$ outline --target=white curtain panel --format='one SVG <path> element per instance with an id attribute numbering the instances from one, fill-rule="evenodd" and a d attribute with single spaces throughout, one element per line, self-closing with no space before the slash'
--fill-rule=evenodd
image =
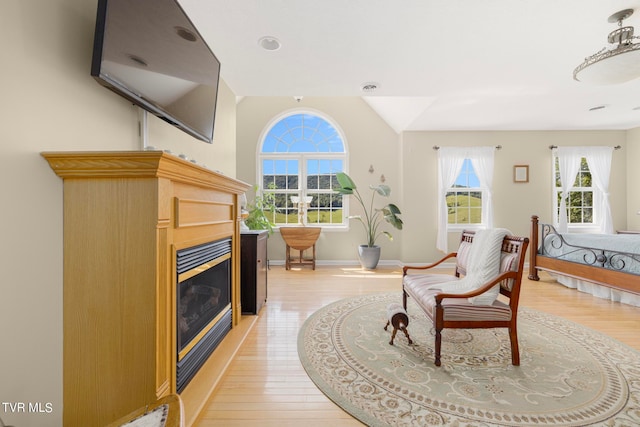
<path id="1" fill-rule="evenodd" d="M 494 162 L 495 147 L 474 147 L 469 149 L 468 158 L 470 158 L 475 171 L 479 179 L 481 188 L 485 191 L 482 200 L 482 206 L 483 218 L 488 229 L 493 228 L 492 189 Z"/>
<path id="2" fill-rule="evenodd" d="M 464 147 L 440 147 L 438 154 L 439 171 L 438 176 L 438 191 L 437 210 L 438 228 L 436 248 L 446 253 L 448 252 L 448 241 L 447 230 L 448 214 L 446 202 L 446 194 L 448 189 L 453 186 L 462 168 L 466 152 Z"/>
<path id="3" fill-rule="evenodd" d="M 609 187 L 613 147 L 602 146 L 600 147 L 585 147 L 585 157 L 592 175 L 592 182 L 599 191 L 594 194 L 594 209 L 598 203 L 594 210 L 594 214 L 598 213 L 596 220 L 601 232 L 607 234 L 613 234 L 614 230 L 610 204 Z"/>
<path id="4" fill-rule="evenodd" d="M 566 233 L 568 230 L 568 222 L 566 204 L 566 200 L 568 197 L 579 170 L 585 147 L 558 147 L 555 149 L 558 160 L 561 185 L 562 190 L 559 210 L 558 229 L 559 233 Z"/>
<path id="5" fill-rule="evenodd" d="M 480 186 L 484 192 L 482 203 L 483 215 L 487 228 L 493 228 L 492 191 L 495 147 L 441 147 L 438 151 L 439 172 L 438 177 L 438 229 L 436 247 L 443 252 L 448 253 L 448 238 L 447 231 L 448 215 L 446 201 L 447 190 L 452 187 L 461 171 L 465 159 L 470 159 L 475 172 L 480 182 Z"/>

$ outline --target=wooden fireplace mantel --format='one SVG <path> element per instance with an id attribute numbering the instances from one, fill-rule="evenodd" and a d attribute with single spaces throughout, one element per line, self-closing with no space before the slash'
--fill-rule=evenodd
<path id="1" fill-rule="evenodd" d="M 226 341 L 241 342 L 238 331 L 248 330 L 247 323 L 241 320 L 239 269 L 240 253 L 240 219 L 239 196 L 249 189 L 249 185 L 161 151 L 122 151 L 118 152 L 46 152 L 42 154 L 56 174 L 63 179 L 64 196 L 63 385 L 64 425 L 102 426 L 162 397 L 176 393 L 176 285 L 175 254 L 177 250 L 228 237 L 232 238 L 232 276 L 231 303 L 233 312 L 232 331 L 199 372 L 180 395 L 184 403 L 186 424 L 192 425 L 217 382 L 210 373 L 222 371 L 235 351 Z"/>

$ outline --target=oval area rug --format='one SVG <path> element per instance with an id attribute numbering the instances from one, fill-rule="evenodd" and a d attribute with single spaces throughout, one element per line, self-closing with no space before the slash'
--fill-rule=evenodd
<path id="1" fill-rule="evenodd" d="M 519 309 L 518 331 L 521 359 L 521 366 L 512 366 L 507 329 L 443 330 L 442 367 L 433 364 L 433 330 L 422 311 L 409 299 L 409 332 L 414 344 L 409 345 L 403 333 L 399 331 L 393 345 L 389 345 L 392 327 L 385 331 L 387 304 L 401 302 L 401 294 L 373 294 L 341 300 L 320 309 L 307 319 L 298 336 L 298 353 L 306 372 L 322 392 L 351 415 L 370 426 L 534 426 L 548 425 L 585 426 L 589 425 L 640 426 L 640 352 L 597 332 L 555 316 L 524 308 Z"/>

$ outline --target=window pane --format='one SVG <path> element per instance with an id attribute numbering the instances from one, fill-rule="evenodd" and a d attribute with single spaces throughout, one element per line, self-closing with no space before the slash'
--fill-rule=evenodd
<path id="1" fill-rule="evenodd" d="M 267 136 L 263 144 L 262 151 L 266 153 L 270 153 L 275 151 L 275 149 L 277 142 L 276 138 L 272 136 Z"/>
<path id="2" fill-rule="evenodd" d="M 448 224 L 482 224 L 482 192 L 478 191 L 471 191 L 457 190 L 455 191 L 451 191 L 447 193 L 446 197 L 448 212 Z"/>
<path id="3" fill-rule="evenodd" d="M 272 160 L 263 160 L 262 167 L 264 176 L 265 175 L 271 175 L 275 174 L 275 162 Z"/>
<path id="4" fill-rule="evenodd" d="M 582 209 L 580 208 L 569 208 L 569 223 L 582 223 Z"/>
<path id="5" fill-rule="evenodd" d="M 583 194 L 583 206 L 588 207 L 593 207 L 593 192 L 591 191 L 584 191 Z"/>
<path id="6" fill-rule="evenodd" d="M 471 207 L 469 211 L 469 213 L 470 223 L 474 224 L 478 224 L 482 223 L 481 207 Z"/>
<path id="7" fill-rule="evenodd" d="M 585 208 L 583 211 L 583 223 L 593 223 L 593 209 L 591 208 Z"/>
<path id="8" fill-rule="evenodd" d="M 290 189 L 295 189 L 297 190 L 299 188 L 298 183 L 299 178 L 298 175 L 288 175 L 287 178 L 287 188 Z"/>
<path id="9" fill-rule="evenodd" d="M 271 188 L 275 188 L 275 175 L 263 175 L 263 179 L 262 188 L 264 189 Z"/>
<path id="10" fill-rule="evenodd" d="M 329 160 L 320 160 L 318 161 L 319 167 L 319 172 L 322 174 L 328 174 L 332 172 L 331 167 L 331 161 Z"/>
<path id="11" fill-rule="evenodd" d="M 308 141 L 300 140 L 291 145 L 290 150 L 292 152 L 298 152 L 305 153 L 318 151 L 315 145 Z"/>
<path id="12" fill-rule="evenodd" d="M 302 126 L 302 121 L 303 115 L 301 114 L 297 114 L 286 117 L 282 121 L 287 127 L 289 129 Z"/>
<path id="13" fill-rule="evenodd" d="M 342 198 L 340 195 L 333 193 L 318 193 L 313 195 L 313 199 L 311 205 L 307 211 L 307 219 L 308 223 L 319 224 L 340 224 L 343 222 L 342 207 Z"/>
<path id="14" fill-rule="evenodd" d="M 455 181 L 454 188 L 480 188 L 480 183 L 478 178 L 473 167 L 470 159 L 465 159 L 460 173 Z"/>
<path id="15" fill-rule="evenodd" d="M 277 160 L 265 159 L 263 162 L 263 189 L 272 188 L 281 190 L 286 189 L 298 189 L 298 160 Z"/>

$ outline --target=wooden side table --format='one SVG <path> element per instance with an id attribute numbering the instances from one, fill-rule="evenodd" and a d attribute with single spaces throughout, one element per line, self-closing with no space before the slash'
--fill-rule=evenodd
<path id="1" fill-rule="evenodd" d="M 301 226 L 297 227 L 280 227 L 280 233 L 286 245 L 286 255 L 285 266 L 287 271 L 291 268 L 291 264 L 304 265 L 311 265 L 313 270 L 315 270 L 316 253 L 315 246 L 321 232 L 321 227 L 314 227 Z M 312 247 L 312 258 L 304 258 L 304 251 Z M 292 248 L 299 251 L 299 258 L 292 258 L 290 252 Z"/>

